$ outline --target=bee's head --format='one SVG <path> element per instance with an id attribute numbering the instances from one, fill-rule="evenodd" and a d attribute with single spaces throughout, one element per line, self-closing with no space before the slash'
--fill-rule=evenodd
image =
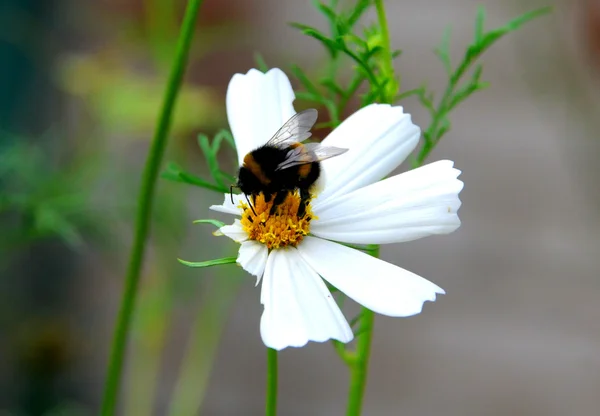
<path id="1" fill-rule="evenodd" d="M 241 166 L 239 170 L 236 186 L 245 194 L 248 195 L 255 194 L 261 191 L 263 186 L 258 178 L 253 174 L 251 170 L 244 166 Z"/>

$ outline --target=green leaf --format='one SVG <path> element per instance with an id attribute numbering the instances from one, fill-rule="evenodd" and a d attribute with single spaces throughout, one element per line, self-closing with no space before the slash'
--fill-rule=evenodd
<path id="1" fill-rule="evenodd" d="M 312 83 L 308 77 L 301 68 L 296 65 L 292 65 L 291 70 L 294 75 L 299 81 L 305 89 L 315 97 L 320 97 L 321 95 L 317 87 Z"/>
<path id="2" fill-rule="evenodd" d="M 310 93 L 306 91 L 296 91 L 295 94 L 296 99 L 301 100 L 308 101 L 314 103 L 318 103 L 322 104 L 323 102 L 324 97 Z"/>
<path id="3" fill-rule="evenodd" d="M 371 5 L 371 0 L 358 0 L 357 4 L 354 7 L 349 16 L 347 20 L 349 27 L 353 27 Z"/>
<path id="4" fill-rule="evenodd" d="M 262 72 L 265 73 L 269 70 L 269 68 L 265 61 L 263 57 L 259 52 L 255 52 L 254 55 L 254 59 L 257 69 Z"/>
<path id="5" fill-rule="evenodd" d="M 391 55 L 392 59 L 394 59 L 400 56 L 401 56 L 402 52 L 403 51 L 399 49 L 391 51 Z"/>
<path id="6" fill-rule="evenodd" d="M 219 131 L 215 137 L 215 140 L 218 140 L 219 137 L 223 137 L 228 144 L 235 150 L 236 148 L 235 141 L 230 131 L 225 129 L 223 129 Z"/>
<path id="7" fill-rule="evenodd" d="M 335 41 L 316 29 L 304 24 L 296 23 L 291 23 L 291 26 L 301 30 L 305 35 L 310 36 L 321 42 L 326 48 L 332 57 L 335 58 L 341 48 L 339 44 Z"/>
<path id="8" fill-rule="evenodd" d="M 419 96 L 420 95 L 424 93 L 424 91 L 423 87 L 419 87 L 419 88 L 414 89 L 403 92 L 399 94 L 395 97 L 395 101 L 399 101 L 408 97 L 415 95 Z"/>
<path id="9" fill-rule="evenodd" d="M 483 69 L 483 67 L 480 63 L 479 65 L 477 65 L 472 75 L 471 80 L 472 83 L 479 83 Z"/>
<path id="10" fill-rule="evenodd" d="M 433 51 L 439 58 L 442 62 L 447 74 L 452 74 L 452 68 L 449 47 L 451 32 L 451 28 L 447 27 L 444 32 L 440 45 Z"/>
<path id="11" fill-rule="evenodd" d="M 359 56 L 347 48 L 345 47 L 341 50 L 358 64 L 358 67 L 369 80 L 369 81 L 374 87 L 379 85 L 377 78 L 374 73 L 372 68 L 369 66 L 368 62 L 366 62 Z"/>
<path id="12" fill-rule="evenodd" d="M 335 83 L 335 81 L 329 78 L 328 78 L 320 80 L 320 84 L 322 85 L 332 92 L 332 93 L 337 95 L 341 97 L 345 97 L 346 93 L 340 86 Z"/>
<path id="13" fill-rule="evenodd" d="M 385 79 L 382 84 L 371 85 L 371 89 L 368 93 L 363 96 L 361 101 L 364 106 L 376 102 L 379 97 L 383 97 L 385 90 L 386 86 L 390 80 L 389 79 Z"/>
<path id="14" fill-rule="evenodd" d="M 472 45 L 473 49 L 469 48 L 470 53 L 473 55 L 478 55 L 482 53 L 494 43 L 505 35 L 516 30 L 526 23 L 538 17 L 549 13 L 553 9 L 550 7 L 546 7 L 538 9 L 526 13 L 513 19 L 503 26 L 480 36 L 480 41 Z"/>
<path id="15" fill-rule="evenodd" d="M 192 185 L 222 193 L 229 193 L 229 188 L 222 186 L 213 184 L 205 180 L 190 173 L 184 171 L 175 163 L 172 162 L 167 165 L 167 170 L 161 173 L 161 178 L 177 182 L 190 184 Z"/>
<path id="16" fill-rule="evenodd" d="M 34 213 L 35 227 L 42 235 L 49 234 L 53 234 L 57 235 L 68 245 L 72 248 L 80 248 L 83 244 L 83 239 L 76 227 L 59 213 L 50 207 L 41 204 Z"/>
<path id="17" fill-rule="evenodd" d="M 454 108 L 459 104 L 464 101 L 475 92 L 482 90 L 490 86 L 489 82 L 481 82 L 483 83 L 470 84 L 458 90 L 452 99 L 448 107 L 448 111 Z"/>
<path id="18" fill-rule="evenodd" d="M 363 315 L 362 310 L 361 312 L 349 321 L 350 328 L 351 327 L 353 327 L 359 322 Z"/>
<path id="19" fill-rule="evenodd" d="M 314 6 L 322 13 L 332 26 L 333 28 L 336 24 L 337 19 L 338 21 L 337 15 L 334 9 L 331 7 L 325 4 L 318 1 L 313 1 Z"/>
<path id="20" fill-rule="evenodd" d="M 474 44 L 480 43 L 484 33 L 484 27 L 486 16 L 486 11 L 484 6 L 480 5 L 478 8 L 476 17 L 475 26 Z"/>
<path id="21" fill-rule="evenodd" d="M 438 130 L 436 134 L 436 141 L 438 141 L 450 130 L 451 126 L 451 124 L 449 120 L 445 117 L 441 120 Z"/>
<path id="22" fill-rule="evenodd" d="M 231 264 L 236 263 L 237 257 L 226 257 L 224 258 L 216 259 L 200 262 L 191 262 L 180 259 L 177 259 L 180 263 L 186 266 L 194 268 L 202 268 L 209 267 L 226 264 Z"/>
<path id="23" fill-rule="evenodd" d="M 225 223 L 222 222 L 217 220 L 211 219 L 199 219 L 201 220 L 197 220 L 193 221 L 193 224 L 205 224 L 203 223 L 211 224 L 218 228 L 225 226 Z"/>
<path id="24" fill-rule="evenodd" d="M 217 155 L 213 148 L 210 144 L 207 136 L 199 133 L 198 138 L 198 143 L 205 157 L 211 175 L 216 183 L 225 189 L 225 185 L 222 181 L 220 174 L 219 164 L 217 159 Z"/>
<path id="25" fill-rule="evenodd" d="M 372 48 L 368 49 L 362 54 L 361 55 L 361 59 L 366 62 L 377 55 L 377 53 L 383 50 L 382 46 L 376 45 L 378 46 L 373 46 Z"/>
<path id="26" fill-rule="evenodd" d="M 550 5 L 545 7 L 541 8 L 525 13 L 522 15 L 517 17 L 510 21 L 501 29 L 505 29 L 507 32 L 516 30 L 524 24 L 536 18 L 550 13 L 553 9 Z"/>
<path id="27" fill-rule="evenodd" d="M 351 43 L 365 50 L 369 50 L 369 45 L 366 40 L 363 39 L 357 35 L 353 33 L 349 32 L 340 37 L 340 39 L 342 39 L 344 43 Z"/>

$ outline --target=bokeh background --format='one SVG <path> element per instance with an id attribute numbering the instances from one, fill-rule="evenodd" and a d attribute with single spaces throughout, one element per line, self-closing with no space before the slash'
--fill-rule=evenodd
<path id="1" fill-rule="evenodd" d="M 383 248 L 382 257 L 432 280 L 448 291 L 436 303 L 427 304 L 422 315 L 406 319 L 377 317 L 364 415 L 597 415 L 600 407 L 600 162 L 600 82 L 600 3 L 594 0 L 555 1 L 555 12 L 504 38 L 484 56 L 484 77 L 492 87 L 475 95 L 452 114 L 453 128 L 429 159 L 452 159 L 463 172 L 462 226 L 456 233 Z M 1 0 L 0 17 L 0 416 L 92 415 L 98 413 L 111 334 L 132 235 L 136 191 L 173 52 L 184 1 L 150 0 Z M 213 237 L 209 226 L 191 226 L 192 219 L 214 217 L 207 209 L 222 196 L 161 179 L 120 404 L 122 415 L 262 415 L 266 356 L 258 331 L 261 307 L 253 279 L 231 266 L 203 271 L 188 269 L 176 263 L 176 257 L 199 261 L 233 253 L 236 245 Z M 166 158 L 201 176 L 208 173 L 195 138 L 199 132 L 210 134 L 226 126 L 224 96 L 229 77 L 254 66 L 253 54 L 260 51 L 269 65 L 288 69 L 293 62 L 318 75 L 326 56 L 319 44 L 287 26 L 293 20 L 324 28 L 325 23 L 308 1 L 242 0 L 204 1 L 185 84 L 179 100 Z M 393 46 L 405 51 L 396 63 L 405 91 L 426 82 L 439 92 L 445 86 L 445 73 L 432 52 L 447 25 L 452 26 L 452 55 L 457 61 L 471 39 L 477 5 L 487 6 L 489 27 L 496 27 L 525 11 L 552 3 L 544 0 L 399 0 L 387 2 Z M 280 415 L 343 415 L 349 375 L 329 344 L 313 344 L 301 349 L 287 349 L 280 354 Z M 428 116 L 415 98 L 402 103 L 418 125 L 427 126 Z M 222 153 L 222 162 L 234 172 L 232 149 Z"/>

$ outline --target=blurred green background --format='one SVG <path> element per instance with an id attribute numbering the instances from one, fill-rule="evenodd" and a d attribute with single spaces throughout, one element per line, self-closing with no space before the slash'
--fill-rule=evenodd
<path id="1" fill-rule="evenodd" d="M 406 320 L 378 317 L 364 415 L 596 415 L 600 404 L 600 309 L 597 298 L 600 293 L 600 163 L 600 98 L 600 7 L 595 0 L 565 1 L 555 1 L 556 11 L 504 39 L 484 57 L 484 77 L 492 85 L 453 113 L 453 128 L 431 159 L 452 159 L 463 172 L 463 226 L 454 234 L 383 248 L 382 256 L 445 287 L 448 294 L 424 308 L 424 314 Z M 158 110 L 185 2 L 161 0 L 1 0 L 0 9 L 0 416 L 92 415 L 98 412 L 112 328 L 131 240 L 137 185 Z M 212 236 L 210 227 L 190 224 L 193 219 L 220 216 L 207 210 L 223 196 L 161 179 L 120 402 L 122 415 L 262 415 L 266 356 L 258 331 L 261 308 L 255 281 L 232 265 L 202 272 L 178 265 L 176 257 L 199 261 L 233 253 L 236 245 Z M 308 1 L 243 0 L 204 1 L 184 86 L 179 99 L 166 158 L 201 176 L 208 173 L 195 138 L 200 131 L 209 135 L 226 126 L 224 96 L 230 76 L 254 66 L 254 53 L 260 51 L 269 65 L 288 69 L 293 62 L 318 75 L 326 56 L 317 44 L 286 25 L 293 20 L 321 27 L 325 24 Z M 477 5 L 485 4 L 492 28 L 527 10 L 550 4 L 539 0 L 399 0 L 387 2 L 393 46 L 405 50 L 396 65 L 406 91 L 426 82 L 438 91 L 444 87 L 445 73 L 431 52 L 448 24 L 453 26 L 452 54 L 457 60 L 470 40 Z M 282 415 L 343 415 L 347 385 L 347 372 L 329 344 L 312 344 L 303 349 L 283 351 L 280 361 L 280 411 Z M 428 117 L 415 98 L 402 103 L 418 125 L 427 126 Z M 234 152 L 224 151 L 222 163 L 234 172 Z"/>

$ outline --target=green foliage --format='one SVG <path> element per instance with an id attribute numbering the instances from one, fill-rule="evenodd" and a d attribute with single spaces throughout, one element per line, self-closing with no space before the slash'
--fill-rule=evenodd
<path id="1" fill-rule="evenodd" d="M 180 259 L 178 259 L 179 262 L 186 266 L 194 268 L 202 268 L 226 264 L 231 264 L 236 263 L 237 257 L 226 257 L 224 258 L 216 259 L 199 262 L 191 262 Z"/>
<path id="2" fill-rule="evenodd" d="M 211 219 L 199 219 L 201 220 L 196 220 L 192 222 L 195 224 L 199 224 L 206 223 L 211 224 L 218 228 L 220 228 L 224 226 L 225 224 L 222 222 L 217 220 Z"/>
<path id="3" fill-rule="evenodd" d="M 318 127 L 334 127 L 339 125 L 349 102 L 363 85 L 367 85 L 367 91 L 360 95 L 361 107 L 376 101 L 391 102 L 390 97 L 395 97 L 400 87 L 399 82 L 394 76 L 389 60 L 400 55 L 401 51 L 389 51 L 387 32 L 381 26 L 375 25 L 364 28 L 359 32 L 356 27 L 360 19 L 372 5 L 371 0 L 357 0 L 349 10 L 338 10 L 336 2 L 331 2 L 329 5 L 318 1 L 312 2 L 328 23 L 330 33 L 326 34 L 313 27 L 299 23 L 292 23 L 293 26 L 322 44 L 330 56 L 330 63 L 325 75 L 316 82 L 312 81 L 300 67 L 294 65 L 291 70 L 305 90 L 296 93 L 296 97 L 310 103 L 324 106 L 329 114 L 330 121 Z M 349 80 L 344 80 L 340 70 L 349 60 L 352 64 L 353 72 Z"/>
<path id="4" fill-rule="evenodd" d="M 481 64 L 475 66 L 468 79 L 464 80 L 465 76 L 484 52 L 505 35 L 518 29 L 524 24 L 551 11 L 550 7 L 541 8 L 524 14 L 510 21 L 505 25 L 487 32 L 484 29 L 486 16 L 485 9 L 482 5 L 478 10 L 475 22 L 474 40 L 468 47 L 460 63 L 454 68 L 452 67 L 449 50 L 450 38 L 450 29 L 446 30 L 439 47 L 434 51 L 442 63 L 449 78 L 448 84 L 442 97 L 436 105 L 434 101 L 434 96 L 432 92 L 428 92 L 425 87 L 415 90 L 422 104 L 429 112 L 431 116 L 431 122 L 429 126 L 423 133 L 424 143 L 413 163 L 414 167 L 420 166 L 439 141 L 452 127 L 448 116 L 450 112 L 474 93 L 488 87 L 489 83 L 481 81 L 483 68 Z"/>
<path id="5" fill-rule="evenodd" d="M 230 132 L 226 130 L 221 130 L 216 134 L 211 142 L 207 136 L 203 134 L 198 135 L 198 143 L 203 154 L 212 178 L 212 182 L 204 179 L 186 171 L 174 162 L 169 163 L 166 170 L 161 175 L 162 178 L 174 181 L 188 184 L 215 191 L 221 193 L 225 193 L 229 192 L 229 185 L 235 183 L 235 178 L 221 169 L 218 158 L 222 143 L 227 142 L 231 148 L 235 149 L 235 145 L 234 140 Z"/>
<path id="6" fill-rule="evenodd" d="M 74 170 L 55 168 L 41 149 L 32 145 L 23 144 L 24 140 L 18 139 L 15 145 L 3 149 L 0 161 L 0 217 L 3 221 L 0 242 L 1 246 L 6 249 L 50 237 L 57 237 L 72 248 L 79 248 L 83 245 L 82 228 L 92 228 L 92 219 L 89 213 L 89 197 L 88 188 L 83 182 L 87 176 L 82 169 Z"/>

